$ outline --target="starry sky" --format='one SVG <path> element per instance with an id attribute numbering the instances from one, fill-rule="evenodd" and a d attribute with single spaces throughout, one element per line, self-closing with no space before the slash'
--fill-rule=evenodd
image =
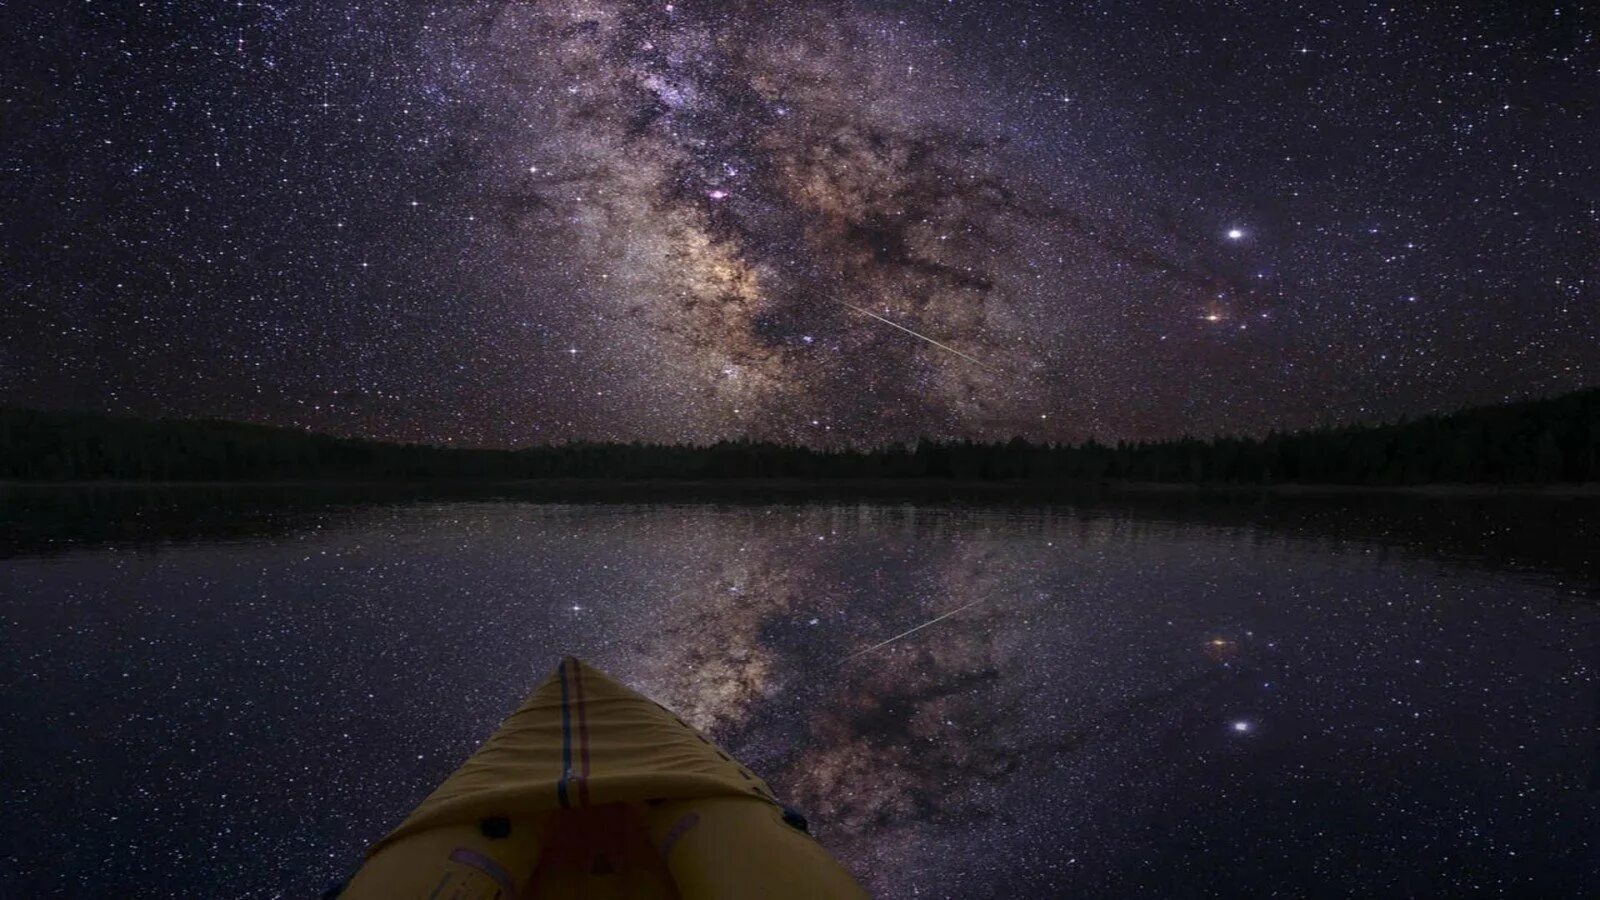
<path id="1" fill-rule="evenodd" d="M 511 446 L 572 439 L 702 441 L 741 436 L 832 445 L 931 437 L 1067 440 L 1248 432 L 1405 415 L 1577 389 L 1600 381 L 1600 10 L 1577 3 L 742 2 L 629 0 L 103 3 L 5 2 L 0 47 L 10 69 L 0 99 L 0 402 L 148 415 L 213 416 L 391 439 Z"/>

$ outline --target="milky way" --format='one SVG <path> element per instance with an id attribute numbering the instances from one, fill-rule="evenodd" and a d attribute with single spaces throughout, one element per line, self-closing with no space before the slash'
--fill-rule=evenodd
<path id="1" fill-rule="evenodd" d="M 800 440 L 839 424 L 900 431 L 1003 428 L 1040 403 L 1035 358 L 1060 327 L 1030 339 L 1027 322 L 1045 319 L 1034 256 L 1048 248 L 1025 234 L 1052 216 L 1029 183 L 1028 160 L 1007 158 L 999 139 L 960 126 L 981 100 L 960 86 L 949 62 L 888 36 L 890 24 L 832 7 L 783 12 L 769 4 L 722 10 L 709 18 L 666 7 L 494 4 L 467 11 L 443 27 L 445 52 L 462 47 L 461 31 L 482 34 L 459 88 L 486 116 L 456 136 L 483 148 L 474 164 L 510 174 L 499 188 L 495 212 L 541 267 L 577 266 L 594 289 L 586 312 L 604 326 L 592 339 L 685 396 L 649 416 L 653 429 L 667 429 L 690 408 L 690 426 Z M 885 328 L 869 315 L 891 317 L 966 346 L 965 352 Z M 986 370 L 977 358 L 1011 360 L 1010 369 Z"/>
<path id="2" fill-rule="evenodd" d="M 1072 439 L 1248 431 L 1406 414 L 1581 387 L 1596 378 L 1597 178 L 1592 94 L 1600 52 L 1585 12 L 1415 13 L 1331 4 L 1316 21 L 1269 6 L 1174 14 L 1130 7 L 1060 10 L 1054 4 L 485 2 L 448 4 L 232 4 L 115 15 L 87 6 L 29 12 L 3 41 L 31 78 L 7 88 L 8 125 L 0 149 L 7 198 L 0 400 L 150 414 L 215 415 L 383 437 L 504 445 L 576 438 L 694 440 L 745 436 L 829 444 L 935 437 Z"/>

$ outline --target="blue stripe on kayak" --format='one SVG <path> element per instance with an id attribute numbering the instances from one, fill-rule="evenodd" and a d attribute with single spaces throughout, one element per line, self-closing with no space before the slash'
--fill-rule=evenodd
<path id="1" fill-rule="evenodd" d="M 569 688 L 566 673 L 566 660 L 563 660 L 558 669 L 561 691 L 562 749 L 562 773 L 557 785 L 558 799 L 559 805 L 563 808 L 569 807 L 568 790 L 568 783 L 571 773 L 571 730 L 569 700 Z"/>

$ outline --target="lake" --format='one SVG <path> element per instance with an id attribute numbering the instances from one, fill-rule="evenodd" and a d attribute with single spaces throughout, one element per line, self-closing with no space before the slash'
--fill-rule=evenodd
<path id="1" fill-rule="evenodd" d="M 1600 502 L 1595 499 L 1113 492 L 1032 498 L 1005 491 L 890 493 L 583 491 L 200 488 L 11 488 L 0 493 L 0 895 L 315 896 L 353 871 L 362 852 L 447 775 L 566 653 L 576 654 L 702 727 L 811 819 L 813 834 L 878 897 L 1408 895 L 1474 892 L 1578 897 L 1600 894 Z"/>

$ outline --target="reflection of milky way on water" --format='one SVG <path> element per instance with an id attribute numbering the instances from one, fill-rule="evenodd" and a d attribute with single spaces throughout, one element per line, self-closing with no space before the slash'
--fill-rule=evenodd
<path id="1" fill-rule="evenodd" d="M 9 559 L 0 592 L 7 628 L 0 756 L 15 806 L 4 832 L 19 890 L 93 892 L 124 881 L 222 894 L 306 892 L 347 869 L 357 852 L 460 760 L 562 651 L 577 652 L 702 725 L 811 817 L 821 840 L 879 896 L 1150 895 L 1327 891 L 1427 893 L 1490 886 L 1571 894 L 1595 889 L 1591 761 L 1596 650 L 1594 587 L 1571 575 L 1522 576 L 1439 564 L 1360 542 L 1288 540 L 1245 528 L 1144 521 L 1124 515 L 983 512 L 892 507 L 611 507 L 457 504 L 365 510 L 271 539 L 163 548 L 89 548 L 52 559 Z M 851 654 L 968 604 L 960 613 L 851 660 Z M 91 828 L 61 818 L 62 808 L 93 809 Z"/>

